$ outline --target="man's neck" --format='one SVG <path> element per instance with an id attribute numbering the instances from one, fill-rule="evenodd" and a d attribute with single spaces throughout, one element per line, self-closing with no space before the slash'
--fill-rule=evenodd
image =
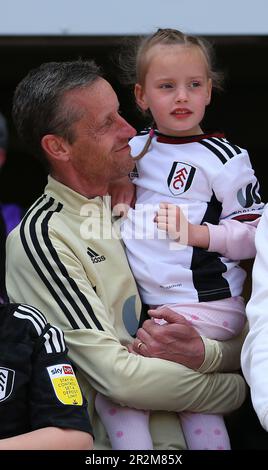
<path id="1" fill-rule="evenodd" d="M 90 199 L 99 196 L 103 196 L 107 194 L 109 185 L 104 183 L 103 184 L 99 183 L 93 182 L 88 181 L 82 178 L 77 179 L 76 177 L 71 177 L 68 175 L 59 175 L 55 173 L 51 172 L 51 175 L 54 179 L 68 187 L 74 191 Z"/>

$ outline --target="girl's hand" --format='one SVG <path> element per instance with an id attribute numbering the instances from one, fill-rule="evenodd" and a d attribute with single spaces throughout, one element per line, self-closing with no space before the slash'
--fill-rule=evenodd
<path id="1" fill-rule="evenodd" d="M 160 207 L 155 218 L 155 222 L 157 223 L 157 229 L 165 231 L 168 233 L 169 238 L 175 241 L 180 241 L 184 244 L 188 244 L 188 233 L 190 224 L 185 217 L 181 208 L 173 204 L 164 203 L 160 203 L 159 207 Z M 182 238 L 182 233 L 184 235 Z"/>
<path id="2" fill-rule="evenodd" d="M 196 225 L 189 222 L 185 216 L 183 211 L 180 207 L 173 204 L 165 203 L 160 203 L 159 207 L 160 207 L 155 218 L 155 221 L 159 230 L 163 230 L 167 232 L 169 238 L 183 245 L 192 246 L 207 249 L 209 246 L 209 228 L 205 225 Z"/>

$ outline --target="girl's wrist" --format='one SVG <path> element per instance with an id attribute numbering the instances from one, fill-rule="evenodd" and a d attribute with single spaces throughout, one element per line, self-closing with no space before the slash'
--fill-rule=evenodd
<path id="1" fill-rule="evenodd" d="M 209 245 L 209 230 L 207 226 L 205 225 L 198 225 L 190 224 L 189 222 L 188 231 L 188 246 L 199 247 L 199 248 L 208 249 Z"/>

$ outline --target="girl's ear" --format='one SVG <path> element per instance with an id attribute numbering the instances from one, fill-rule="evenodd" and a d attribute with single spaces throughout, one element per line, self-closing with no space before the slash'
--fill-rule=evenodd
<path id="1" fill-rule="evenodd" d="M 210 79 L 208 80 L 207 89 L 207 94 L 206 105 L 209 105 L 211 100 L 212 88 L 212 80 Z"/>
<path id="2" fill-rule="evenodd" d="M 134 92 L 137 104 L 142 111 L 146 111 L 148 108 L 148 106 L 143 89 L 141 85 L 139 84 L 135 84 Z"/>

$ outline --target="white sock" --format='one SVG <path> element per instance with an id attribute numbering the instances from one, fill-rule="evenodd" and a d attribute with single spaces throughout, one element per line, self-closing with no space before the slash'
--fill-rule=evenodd
<path id="1" fill-rule="evenodd" d="M 95 406 L 110 439 L 111 445 L 114 450 L 149 450 L 153 449 L 153 445 L 149 429 L 149 412 L 140 410 L 132 409 L 126 407 L 122 407 L 114 403 L 102 395 L 98 393 L 96 397 Z"/>
<path id="2" fill-rule="evenodd" d="M 226 429 L 223 417 L 219 415 L 182 412 L 179 416 L 185 439 L 189 450 L 231 450 L 229 437 Z"/>

